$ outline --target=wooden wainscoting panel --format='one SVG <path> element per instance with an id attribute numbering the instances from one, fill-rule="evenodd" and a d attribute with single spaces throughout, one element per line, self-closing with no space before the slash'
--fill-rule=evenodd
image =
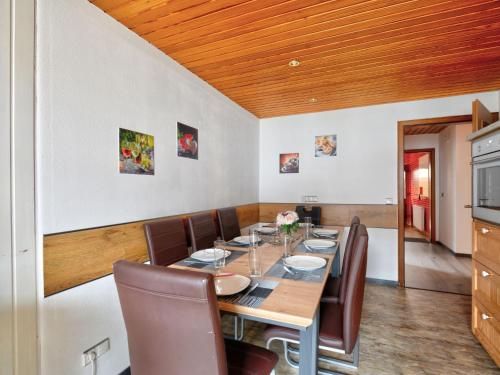
<path id="1" fill-rule="evenodd" d="M 94 280 L 112 273 L 112 264 L 118 260 L 123 259 L 132 261 L 143 262 L 149 260 L 143 227 L 144 223 L 160 219 L 161 218 L 136 222 L 48 235 L 44 235 L 44 295 L 48 296 L 81 284 Z M 236 206 L 240 226 L 247 226 L 256 223 L 259 218 L 259 203 Z M 187 214 L 170 216 L 169 218 L 177 217 L 186 218 L 192 214 Z"/>
<path id="2" fill-rule="evenodd" d="M 358 216 L 363 224 L 368 227 L 377 228 L 384 228 L 397 229 L 397 205 L 355 204 L 310 204 L 321 207 L 321 223 L 324 225 L 330 225 L 349 226 L 353 216 Z M 278 212 L 286 210 L 295 210 L 296 205 L 305 205 L 302 203 L 260 203 L 260 222 L 274 222 Z"/>
<path id="3" fill-rule="evenodd" d="M 292 203 L 261 203 L 259 210 L 259 222 L 275 222 L 277 213 L 284 211 L 289 210 L 295 211 L 296 204 Z"/>

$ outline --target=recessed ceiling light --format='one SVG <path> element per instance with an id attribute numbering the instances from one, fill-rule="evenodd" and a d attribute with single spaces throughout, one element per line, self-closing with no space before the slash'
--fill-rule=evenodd
<path id="1" fill-rule="evenodd" d="M 312 98 L 308 100 L 310 101 L 308 102 L 315 103 L 319 100 L 316 98 Z"/>
<path id="2" fill-rule="evenodd" d="M 292 60 L 287 64 L 291 67 L 298 67 L 300 64 L 299 60 L 295 59 Z"/>

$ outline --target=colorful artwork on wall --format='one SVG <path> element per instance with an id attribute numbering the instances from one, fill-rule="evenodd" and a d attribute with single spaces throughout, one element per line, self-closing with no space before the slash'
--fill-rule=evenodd
<path id="1" fill-rule="evenodd" d="M 326 135 L 322 136 L 315 136 L 315 157 L 329 157 L 337 155 L 337 135 Z"/>
<path id="2" fill-rule="evenodd" d="M 119 167 L 120 173 L 129 174 L 137 174 L 154 175 L 154 136 L 145 134 L 130 130 L 119 128 Z"/>
<path id="3" fill-rule="evenodd" d="M 299 153 L 287 153 L 285 154 L 280 154 L 279 161 L 279 167 L 280 173 L 299 173 Z"/>
<path id="4" fill-rule="evenodd" d="M 198 140 L 198 131 L 197 129 L 178 122 L 177 125 L 177 146 L 178 156 L 183 157 L 194 159 L 198 159 L 198 151 L 199 147 Z"/>

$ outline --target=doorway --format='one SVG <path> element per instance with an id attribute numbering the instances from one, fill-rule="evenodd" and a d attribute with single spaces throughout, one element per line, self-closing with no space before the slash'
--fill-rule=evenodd
<path id="1" fill-rule="evenodd" d="M 435 148 L 427 149 L 405 149 L 404 154 L 404 217 L 405 231 L 404 235 L 405 241 L 426 242 L 435 242 L 435 206 L 434 202 L 435 192 Z"/>
<path id="2" fill-rule="evenodd" d="M 400 122 L 398 127 L 399 153 L 399 201 L 399 276 L 400 286 L 405 287 L 471 295 L 471 257 L 472 243 L 471 232 L 472 222 L 470 209 L 466 209 L 470 204 L 470 144 L 464 140 L 466 135 L 472 131 L 471 116 L 455 116 L 442 118 Z"/>

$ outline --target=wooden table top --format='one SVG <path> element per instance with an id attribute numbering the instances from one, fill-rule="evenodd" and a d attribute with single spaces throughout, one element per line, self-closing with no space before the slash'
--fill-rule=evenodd
<path id="1" fill-rule="evenodd" d="M 223 311 L 282 323 L 302 327 L 307 327 L 311 325 L 317 309 L 329 272 L 325 272 L 321 282 L 311 282 L 278 278 L 263 276 L 282 256 L 283 250 L 283 245 L 278 246 L 265 243 L 259 247 L 261 253 L 262 275 L 261 279 L 278 281 L 279 283 L 273 291 L 263 302 L 259 308 L 253 308 L 219 301 L 219 309 Z M 230 272 L 239 274 L 249 277 L 248 257 L 244 255 L 226 265 L 222 272 Z M 326 269 L 330 271 L 335 254 L 318 254 L 304 253 L 308 255 L 324 257 L 328 261 Z M 208 272 L 204 269 L 198 269 L 177 265 L 170 265 L 172 267 L 197 271 Z M 343 227 L 328 227 L 328 229 L 337 229 L 339 233 L 337 241 L 341 242 Z M 231 249 L 247 251 L 247 248 L 235 247 L 225 247 Z M 293 254 L 303 254 L 295 250 Z"/>

